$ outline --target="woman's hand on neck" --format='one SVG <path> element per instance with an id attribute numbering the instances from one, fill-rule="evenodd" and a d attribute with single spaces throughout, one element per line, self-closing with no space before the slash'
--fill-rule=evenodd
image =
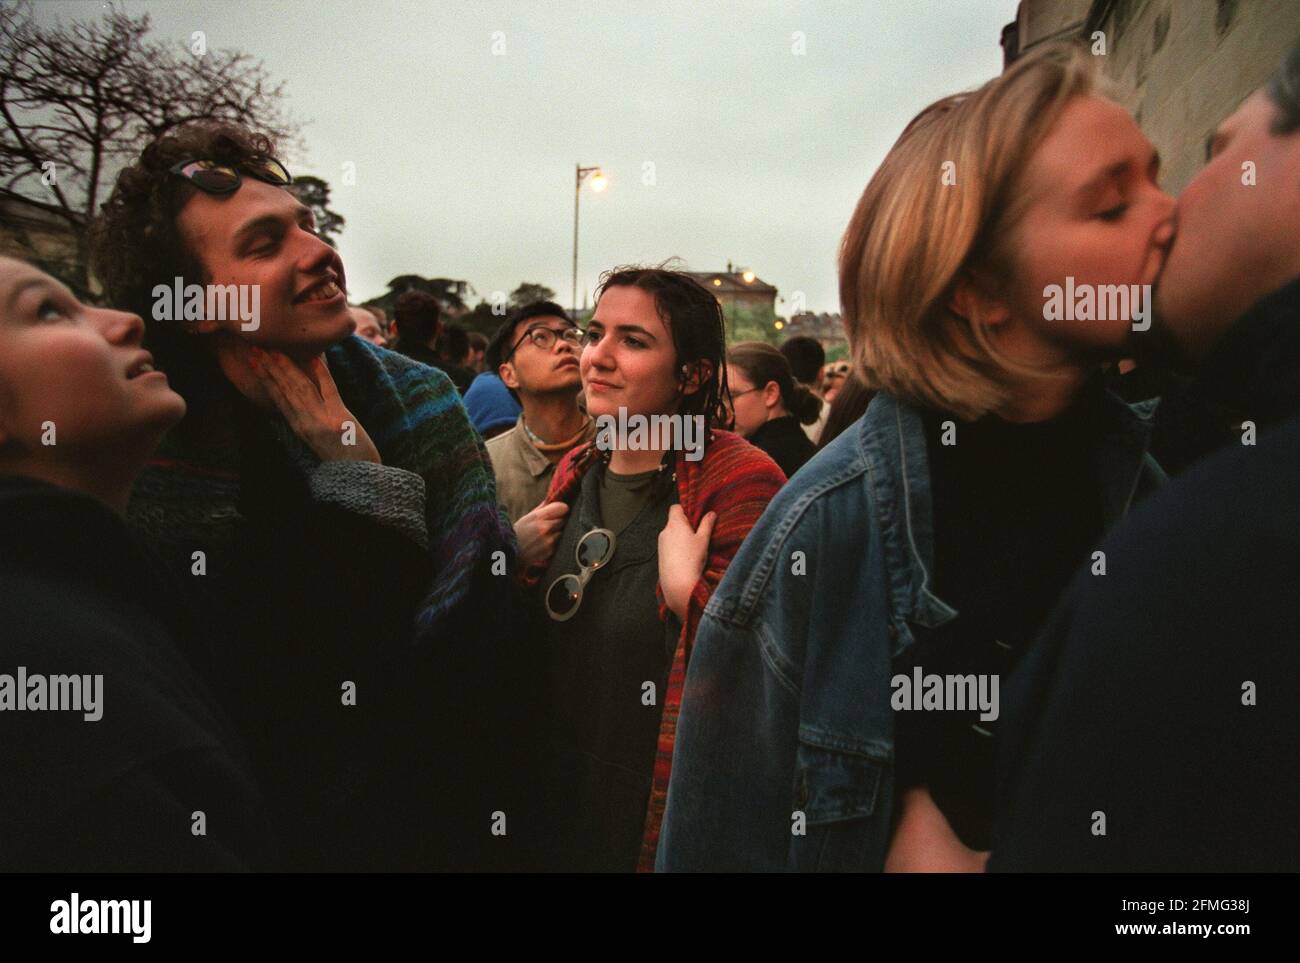
<path id="1" fill-rule="evenodd" d="M 266 379 L 255 370 L 251 357 L 253 345 L 241 338 L 224 332 L 214 335 L 215 354 L 217 362 L 226 379 L 246 398 L 258 407 L 267 410 L 276 410 L 276 406 L 265 383 Z M 306 375 L 311 376 L 310 362 L 281 351 L 292 360 Z"/>
<path id="2" fill-rule="evenodd" d="M 224 333 L 214 335 L 215 356 L 220 369 L 228 381 L 246 398 L 260 408 L 271 410 L 274 406 L 263 380 L 256 375 L 251 365 L 251 346 L 243 339 Z"/>

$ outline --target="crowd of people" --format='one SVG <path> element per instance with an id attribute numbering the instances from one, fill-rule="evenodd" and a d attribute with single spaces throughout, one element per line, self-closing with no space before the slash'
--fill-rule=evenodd
<path id="1" fill-rule="evenodd" d="M 436 296 L 409 290 L 386 312 L 349 303 L 344 261 L 320 236 L 268 137 L 230 124 L 190 123 L 153 140 L 121 173 L 90 234 L 105 307 L 84 303 L 30 263 L 0 259 L 0 770 L 0 868 L 8 870 L 1231 870 L 1300 870 L 1300 664 L 1289 592 L 1300 573 L 1300 44 L 1214 134 L 1205 167 L 1177 200 L 1159 188 L 1159 157 L 1128 112 L 1099 93 L 1092 58 L 1072 45 L 1045 45 L 975 91 L 945 97 L 917 113 L 869 180 L 841 242 L 838 277 L 851 358 L 829 363 L 815 339 L 728 343 L 719 299 L 670 264 L 607 270 L 585 326 L 550 300 L 516 307 L 490 339 L 446 323 Z M 156 300 L 177 280 L 260 291 L 260 316 L 159 314 Z M 1154 325 L 1132 310 L 1047 311 L 1046 292 L 1069 278 L 1073 290 L 1154 290 Z M 608 425 L 699 423 L 700 449 Z M 942 680 L 979 680 L 980 702 L 945 699 Z M 900 700 L 900 683 L 933 677 L 940 692 Z M 99 718 L 69 709 L 99 679 Z"/>

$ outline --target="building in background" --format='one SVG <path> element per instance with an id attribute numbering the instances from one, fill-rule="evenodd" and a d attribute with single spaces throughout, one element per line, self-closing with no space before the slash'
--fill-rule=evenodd
<path id="1" fill-rule="evenodd" d="M 90 290 L 83 290 L 81 266 L 84 252 L 79 243 L 83 227 L 62 208 L 31 199 L 8 190 L 0 189 L 0 254 L 25 260 L 69 285 L 79 297 L 99 293 L 99 287 L 93 276 L 89 278 Z"/>
<path id="2" fill-rule="evenodd" d="M 725 307 L 730 304 L 739 309 L 766 309 L 774 315 L 778 289 L 758 278 L 753 271 L 735 271 L 729 261 L 725 272 L 687 272 L 699 283 L 715 294 Z"/>
<path id="3" fill-rule="evenodd" d="M 1092 46 L 1099 31 L 1104 39 L 1104 54 L 1099 54 L 1103 75 L 1116 84 L 1110 93 L 1133 113 L 1141 128 L 1162 155 L 1162 186 L 1173 194 L 1182 190 L 1204 163 L 1208 141 L 1215 127 L 1270 75 L 1287 49 L 1300 37 L 1300 0 L 1021 0 L 1015 22 L 1003 29 L 1002 44 L 1007 65 L 1040 44 L 1062 39 L 1078 39 Z"/>
<path id="4" fill-rule="evenodd" d="M 751 270 L 736 270 L 730 261 L 722 272 L 686 272 L 715 296 L 722 306 L 726 320 L 728 339 L 733 342 L 745 340 L 774 341 L 780 330 L 776 327 L 777 319 L 775 311 L 778 289 L 762 280 Z"/>

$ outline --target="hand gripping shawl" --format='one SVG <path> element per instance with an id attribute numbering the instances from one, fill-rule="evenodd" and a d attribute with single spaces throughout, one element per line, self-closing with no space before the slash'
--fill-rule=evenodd
<path id="1" fill-rule="evenodd" d="M 748 533 L 787 479 L 770 457 L 734 433 L 715 429 L 706 445 L 703 459 L 688 461 L 683 450 L 675 455 L 675 481 L 680 506 L 692 526 L 697 528 L 707 512 L 717 512 L 704 570 L 690 597 L 687 613 L 671 664 L 637 872 L 652 872 L 668 788 L 677 721 L 689 658 L 702 611 Z M 587 471 L 601 459 L 594 441 L 570 451 L 558 465 L 544 502 L 563 501 L 571 504 Z M 526 585 L 535 586 L 545 573 L 545 565 L 532 565 L 520 577 Z M 660 621 L 666 621 L 669 613 L 660 585 L 656 587 Z"/>

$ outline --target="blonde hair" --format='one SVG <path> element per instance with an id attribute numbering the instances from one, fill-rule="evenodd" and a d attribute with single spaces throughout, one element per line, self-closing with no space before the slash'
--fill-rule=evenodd
<path id="1" fill-rule="evenodd" d="M 842 240 L 839 257 L 840 296 L 855 365 L 865 381 L 901 399 L 974 419 L 1006 402 L 1017 365 L 995 350 L 982 323 L 957 315 L 948 305 L 956 282 L 964 274 L 1007 278 L 1013 266 L 1010 233 L 1026 208 L 1021 182 L 1028 162 L 1070 98 L 1097 89 L 1092 57 L 1075 45 L 1055 44 L 1036 50 L 975 91 L 946 97 L 928 106 L 910 122 L 867 185 Z"/>

